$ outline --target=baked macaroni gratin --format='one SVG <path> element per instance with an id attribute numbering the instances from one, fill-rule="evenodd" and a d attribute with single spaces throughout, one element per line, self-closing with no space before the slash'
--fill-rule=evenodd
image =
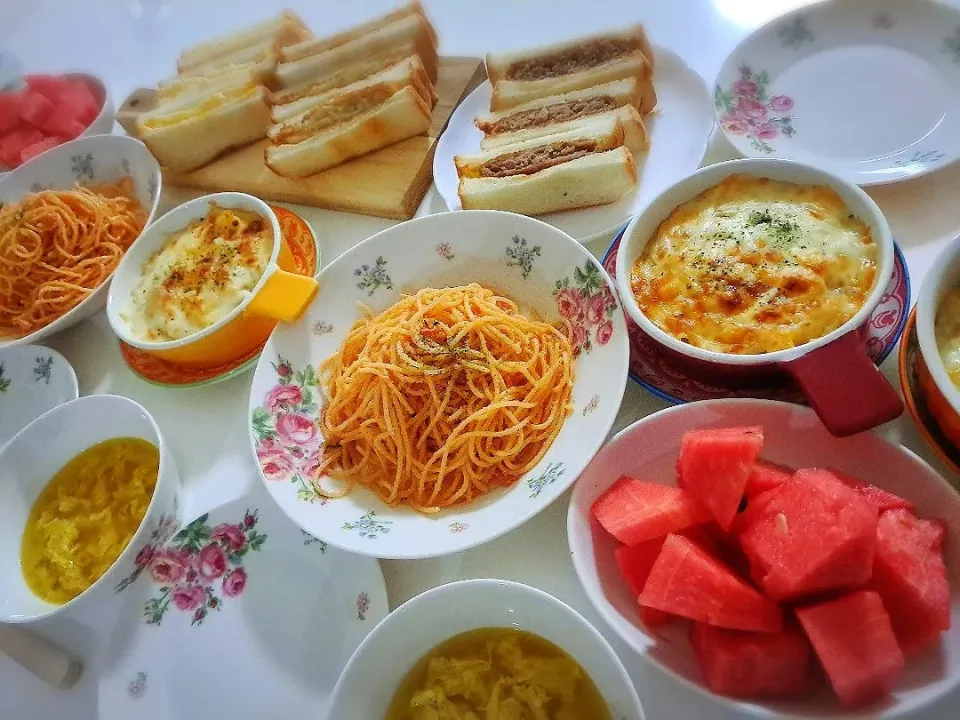
<path id="1" fill-rule="evenodd" d="M 954 286 L 944 294 L 938 307 L 935 322 L 935 336 L 939 354 L 953 385 L 960 390 L 960 287 Z"/>
<path id="2" fill-rule="evenodd" d="M 631 270 L 631 288 L 642 313 L 661 329 L 681 341 L 709 351 L 737 354 L 760 354 L 796 347 L 832 332 L 857 313 L 872 290 L 877 270 L 878 250 L 867 225 L 852 214 L 838 194 L 829 187 L 796 184 L 743 175 L 733 175 L 676 208 L 658 228 Z"/>

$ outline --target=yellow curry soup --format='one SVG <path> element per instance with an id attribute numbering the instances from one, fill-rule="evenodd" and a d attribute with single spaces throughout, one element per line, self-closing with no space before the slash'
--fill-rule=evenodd
<path id="1" fill-rule="evenodd" d="M 832 187 L 803 185 L 744 175 L 732 175 L 676 208 L 659 226 L 630 271 L 631 289 L 642 313 L 659 328 L 682 342 L 713 352 L 754 355 L 792 348 L 823 337 L 844 324 L 859 311 L 874 288 L 879 252 L 868 225 L 853 214 Z"/>
<path id="2" fill-rule="evenodd" d="M 223 208 L 211 204 L 208 216 L 171 235 L 143 265 L 140 277 L 133 289 L 129 309 L 121 315 L 129 326 L 131 335 L 142 341 L 162 342 L 182 339 L 201 331 L 226 317 L 249 297 L 264 273 L 273 252 L 273 230 L 269 221 L 253 211 Z"/>

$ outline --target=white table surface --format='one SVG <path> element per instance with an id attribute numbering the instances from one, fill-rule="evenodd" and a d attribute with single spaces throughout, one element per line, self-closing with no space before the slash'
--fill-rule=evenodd
<path id="1" fill-rule="evenodd" d="M 394 6 L 400 0 L 290 0 L 6 0 L 0 3 L 0 48 L 19 55 L 28 71 L 86 70 L 103 77 L 117 105 L 131 91 L 173 73 L 177 51 L 190 44 L 292 6 L 317 33 L 334 31 Z M 676 51 L 711 84 L 725 56 L 750 30 L 805 0 L 465 0 L 423 0 L 441 38 L 442 54 L 475 55 L 560 39 L 638 20 L 645 23 L 654 42 Z M 144 404 L 155 416 L 173 450 L 188 493 L 188 513 L 197 514 L 242 494 L 249 483 L 259 482 L 247 448 L 247 402 L 249 374 L 210 387 L 178 390 L 157 388 L 138 379 L 126 367 L 104 317 L 98 317 L 48 341 L 75 365 L 82 394 L 111 393 L 126 395 Z M 564 600 L 588 617 L 612 642 L 635 681 L 650 720 L 737 717 L 715 704 L 691 693 L 635 655 L 616 638 L 591 607 L 574 574 L 565 535 L 567 494 L 526 525 L 480 548 L 439 560 L 382 562 L 392 608 L 436 584 L 467 577 L 499 577 L 530 583 Z M 67 717 L 77 720 L 96 719 L 97 668 L 104 639 L 118 607 L 105 605 L 37 625 L 35 629 L 85 657 L 88 667 L 80 684 L 71 691 L 53 691 L 0 654 L 0 719 L 19 720 Z M 869 191 L 885 213 L 908 260 L 914 298 L 935 254 L 960 233 L 959 164 L 925 178 Z M 391 225 L 392 221 L 298 207 L 319 235 L 324 265 L 367 236 Z M 615 430 L 667 404 L 629 382 Z M 947 476 L 951 472 L 936 460 L 905 415 L 879 432 L 919 453 Z M 960 716 L 960 691 L 917 717 L 954 719 Z M 735 157 L 733 150 L 722 137 L 714 138 L 704 163 Z M 445 211 L 444 203 L 431 188 L 418 214 Z M 882 366 L 888 378 L 897 386 L 896 352 Z M 591 243 L 591 250 L 600 255 L 610 240 Z"/>

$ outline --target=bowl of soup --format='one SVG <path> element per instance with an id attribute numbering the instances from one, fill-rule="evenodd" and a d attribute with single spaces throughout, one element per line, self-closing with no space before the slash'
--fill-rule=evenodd
<path id="1" fill-rule="evenodd" d="M 899 416 L 903 408 L 900 398 L 868 357 L 861 336 L 865 321 L 880 302 L 894 267 L 894 244 L 889 227 L 877 204 L 859 188 L 817 168 L 778 159 L 745 159 L 708 166 L 664 191 L 627 226 L 617 255 L 617 286 L 626 311 L 648 335 L 692 374 L 707 379 L 735 380 L 747 385 L 775 373 L 790 375 L 832 433 L 843 436 L 859 432 Z"/>
<path id="2" fill-rule="evenodd" d="M 396 609 L 372 631 L 353 654 L 334 690 L 329 716 L 341 720 L 413 720 L 426 717 L 539 718 L 546 720 L 641 720 L 645 717 L 636 691 L 620 660 L 600 633 L 570 607 L 540 590 L 519 583 L 490 579 L 456 581 L 425 592 Z"/>
<path id="3" fill-rule="evenodd" d="M 180 529 L 182 510 L 179 478 L 172 456 L 154 420 L 144 408 L 130 399 L 107 394 L 77 398 L 47 412 L 22 429 L 0 452 L 0 622 L 25 623 L 52 616 L 86 600 L 119 592 L 136 579 L 161 555 L 162 545 Z"/>
<path id="4" fill-rule="evenodd" d="M 916 329 L 920 351 L 915 360 L 919 389 L 935 421 L 954 448 L 960 448 L 960 238 L 951 241 L 933 263 L 923 282 L 916 306 Z"/>
<path id="5" fill-rule="evenodd" d="M 172 363 L 195 368 L 213 367 L 245 355 L 265 341 L 278 322 L 298 319 L 319 289 L 315 279 L 297 274 L 295 257 L 283 235 L 275 212 L 262 200 L 242 193 L 224 192 L 200 197 L 175 208 L 153 223 L 132 246 L 119 265 L 108 294 L 107 313 L 112 329 L 123 342 Z"/>

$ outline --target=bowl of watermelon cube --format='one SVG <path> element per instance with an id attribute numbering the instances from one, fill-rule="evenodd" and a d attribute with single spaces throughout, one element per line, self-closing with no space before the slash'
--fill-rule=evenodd
<path id="1" fill-rule="evenodd" d="M 935 469 L 909 450 L 869 432 L 846 438 L 833 437 L 810 408 L 767 400 L 727 399 L 691 403 L 655 413 L 623 430 L 600 451 L 577 480 L 568 511 L 568 537 L 576 573 L 597 611 L 633 650 L 692 689 L 739 711 L 762 717 L 830 717 L 869 712 L 871 717 L 893 718 L 930 708 L 960 684 L 960 622 L 950 622 L 960 616 L 960 497 Z"/>
<path id="2" fill-rule="evenodd" d="M 60 75 L 38 74 L 25 75 L 21 87 L 0 91 L 0 172 L 13 170 L 45 151 L 81 136 L 112 133 L 115 116 L 115 110 L 103 83 L 95 76 L 83 73 L 67 73 Z"/>

